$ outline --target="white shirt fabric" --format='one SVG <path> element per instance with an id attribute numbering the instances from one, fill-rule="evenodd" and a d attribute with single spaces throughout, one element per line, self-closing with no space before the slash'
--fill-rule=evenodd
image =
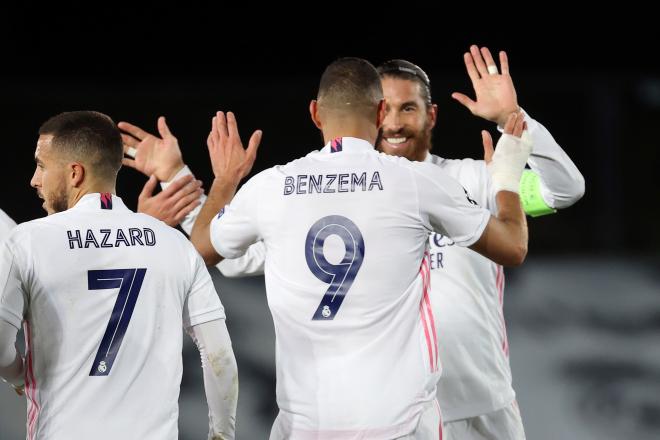
<path id="1" fill-rule="evenodd" d="M 0 243 L 6 238 L 9 233 L 16 225 L 16 224 L 4 211 L 0 210 Z"/>
<path id="2" fill-rule="evenodd" d="M 202 259 L 184 235 L 150 216 L 132 213 L 114 194 L 86 194 L 72 209 L 16 226 L 0 251 L 0 318 L 17 328 L 24 324 L 27 350 L 26 357 L 27 439 L 178 439 L 178 400 L 182 369 L 182 324 L 186 328 L 225 317 L 224 311 Z"/>
<path id="3" fill-rule="evenodd" d="M 463 188 L 437 167 L 380 154 L 365 140 L 346 137 L 334 140 L 325 147 L 291 163 L 266 170 L 249 180 L 211 223 L 211 241 L 219 254 L 230 259 L 243 255 L 251 244 L 263 239 L 266 249 L 265 279 L 268 302 L 273 316 L 276 336 L 277 401 L 280 408 L 277 427 L 288 438 L 343 439 L 387 439 L 409 434 L 416 426 L 424 406 L 435 398 L 439 367 L 437 359 L 434 320 L 428 296 L 428 260 L 425 256 L 430 231 L 440 230 L 465 247 L 477 241 L 491 216 L 487 210 L 470 203 Z"/>

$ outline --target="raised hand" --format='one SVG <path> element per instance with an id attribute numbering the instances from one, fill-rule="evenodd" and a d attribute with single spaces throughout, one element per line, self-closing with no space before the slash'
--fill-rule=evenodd
<path id="1" fill-rule="evenodd" d="M 188 214 L 198 206 L 200 205 L 200 197 L 203 193 L 201 186 L 201 181 L 197 180 L 191 175 L 187 175 L 178 179 L 171 184 L 164 190 L 154 196 L 152 194 L 157 185 L 157 179 L 152 175 L 145 185 L 138 198 L 138 212 L 145 213 L 161 220 L 173 227 L 177 226 L 184 218 Z"/>
<path id="2" fill-rule="evenodd" d="M 237 185 L 250 171 L 256 158 L 256 153 L 262 137 L 262 130 L 256 130 L 250 138 L 247 149 L 244 149 L 240 137 L 235 116 L 232 112 L 217 112 L 212 121 L 212 126 L 207 141 L 212 167 L 215 177 Z"/>
<path id="3" fill-rule="evenodd" d="M 124 158 L 122 163 L 149 176 L 153 175 L 160 181 L 169 182 L 184 165 L 181 153 L 177 140 L 170 131 L 166 123 L 165 118 L 160 116 L 157 124 L 160 138 L 155 136 L 128 122 L 119 122 L 118 127 L 123 131 L 122 136 L 125 153 L 135 152 L 134 158 Z"/>
<path id="4" fill-rule="evenodd" d="M 504 126 L 509 115 L 520 110 L 517 100 L 516 92 L 509 71 L 508 57 L 504 51 L 499 52 L 501 73 L 498 72 L 497 66 L 488 48 L 484 47 L 480 49 L 474 44 L 464 55 L 464 62 L 475 92 L 475 101 L 462 93 L 454 92 L 451 96 L 470 110 L 472 114 L 497 123 L 500 126 Z"/>
<path id="5" fill-rule="evenodd" d="M 522 138 L 523 131 L 527 129 L 527 124 L 524 120 L 524 116 L 519 113 L 511 113 L 508 118 L 503 128 L 504 134 L 509 134 L 519 138 Z M 484 159 L 487 164 L 491 163 L 494 152 L 493 140 L 489 132 L 483 129 L 481 132 L 484 151 Z"/>

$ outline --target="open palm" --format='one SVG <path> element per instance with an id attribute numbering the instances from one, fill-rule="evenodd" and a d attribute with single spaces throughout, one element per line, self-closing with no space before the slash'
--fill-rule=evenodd
<path id="1" fill-rule="evenodd" d="M 508 58 L 504 51 L 500 52 L 500 59 L 501 73 L 496 73 L 497 67 L 488 49 L 484 47 L 480 49 L 476 46 L 472 46 L 469 53 L 463 54 L 466 68 L 475 92 L 475 101 L 461 93 L 453 92 L 452 97 L 468 108 L 472 114 L 497 123 L 501 126 L 505 124 L 509 115 L 519 110 L 515 88 L 509 72 Z"/>
<path id="2" fill-rule="evenodd" d="M 179 170 L 184 166 L 178 141 L 169 130 L 164 117 L 159 117 L 158 122 L 158 130 L 162 138 L 157 137 L 132 124 L 125 122 L 119 122 L 118 127 L 126 133 L 122 133 L 125 154 L 131 148 L 135 149 L 135 159 L 124 158 L 122 163 L 137 170 L 148 176 L 153 175 L 160 181 L 170 181 Z"/>

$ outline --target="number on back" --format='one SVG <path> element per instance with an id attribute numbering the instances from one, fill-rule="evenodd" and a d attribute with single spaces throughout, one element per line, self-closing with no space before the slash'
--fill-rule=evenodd
<path id="1" fill-rule="evenodd" d="M 365 251 L 363 238 L 358 228 L 352 221 L 345 217 L 337 215 L 331 215 L 320 219 L 311 227 L 307 235 L 305 245 L 305 255 L 307 264 L 311 272 L 320 280 L 329 285 L 317 309 L 312 318 L 314 320 L 333 320 L 356 276 L 362 264 Z M 341 239 L 345 248 L 345 253 L 339 264 L 334 264 L 328 261 L 324 252 L 324 244 L 326 239 L 334 235 Z"/>
<path id="2" fill-rule="evenodd" d="M 88 271 L 88 290 L 119 289 L 117 297 L 112 313 L 89 374 L 91 376 L 107 376 L 110 372 L 120 347 L 132 315 L 146 271 L 146 268 L 133 269 L 92 270 Z"/>

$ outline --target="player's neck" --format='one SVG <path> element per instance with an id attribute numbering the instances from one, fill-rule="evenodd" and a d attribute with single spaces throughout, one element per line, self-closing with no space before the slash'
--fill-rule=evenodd
<path id="1" fill-rule="evenodd" d="M 374 146 L 378 134 L 378 130 L 374 124 L 366 124 L 362 121 L 356 120 L 351 120 L 341 119 L 343 120 L 329 121 L 323 124 L 323 137 L 326 144 L 336 138 L 341 137 L 352 137 L 365 140 Z"/>
<path id="2" fill-rule="evenodd" d="M 84 186 L 77 188 L 73 188 L 69 194 L 68 208 L 75 206 L 81 198 L 88 194 L 99 193 L 110 193 L 115 194 L 116 192 L 114 184 L 103 183 L 95 183 L 88 186 Z"/>

